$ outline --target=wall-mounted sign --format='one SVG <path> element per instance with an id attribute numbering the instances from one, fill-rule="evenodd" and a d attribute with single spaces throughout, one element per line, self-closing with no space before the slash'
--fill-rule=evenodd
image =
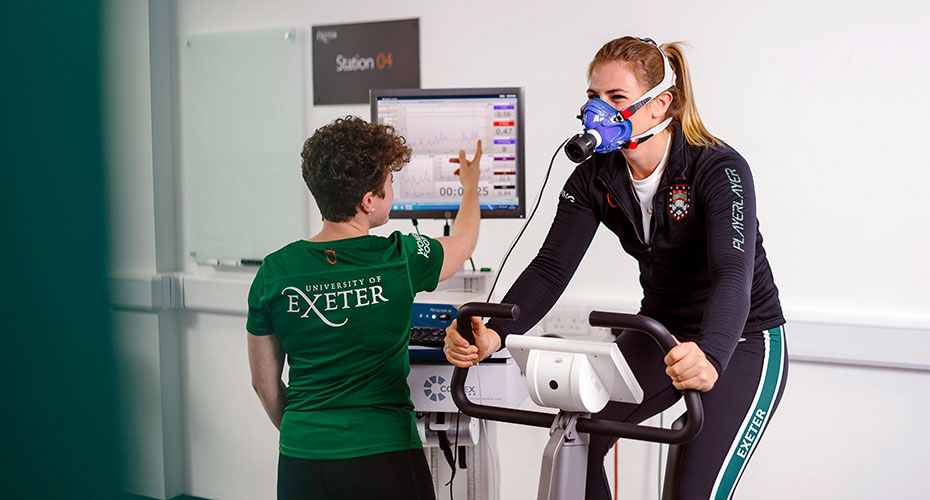
<path id="1" fill-rule="evenodd" d="M 313 51 L 313 86 L 314 104 L 334 104 L 367 103 L 369 99 L 369 90 L 373 88 L 420 88 L 419 55 L 419 19 L 408 19 L 394 21 L 312 27 Z"/>

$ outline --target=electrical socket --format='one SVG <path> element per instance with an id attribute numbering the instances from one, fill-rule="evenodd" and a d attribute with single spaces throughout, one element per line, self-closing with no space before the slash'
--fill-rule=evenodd
<path id="1" fill-rule="evenodd" d="M 570 336 L 586 336 L 591 334 L 592 329 L 588 322 L 588 317 L 590 309 L 582 307 L 560 306 L 556 306 L 545 317 L 543 325 L 544 333 L 549 333 Z"/>

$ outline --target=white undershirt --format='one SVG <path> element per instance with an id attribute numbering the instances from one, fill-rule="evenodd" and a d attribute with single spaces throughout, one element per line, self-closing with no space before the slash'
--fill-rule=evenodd
<path id="1" fill-rule="evenodd" d="M 653 200 L 658 188 L 659 182 L 666 167 L 670 144 L 671 137 L 669 134 L 665 152 L 656 169 L 647 178 L 640 180 L 633 179 L 631 171 L 628 166 L 628 173 L 641 208 L 644 234 L 644 242 L 648 244 L 650 242 L 651 222 L 653 211 Z"/>

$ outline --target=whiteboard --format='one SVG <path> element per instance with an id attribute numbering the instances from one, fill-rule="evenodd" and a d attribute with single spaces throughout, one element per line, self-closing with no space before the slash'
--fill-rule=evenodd
<path id="1" fill-rule="evenodd" d="M 294 29 L 273 29 L 259 31 L 182 35 L 180 47 L 180 89 L 182 194 L 185 234 L 189 254 L 199 263 L 215 261 L 239 262 L 243 259 L 259 259 L 287 243 L 304 237 L 307 230 L 307 190 L 301 176 L 299 155 L 303 138 L 303 80 L 302 40 Z"/>

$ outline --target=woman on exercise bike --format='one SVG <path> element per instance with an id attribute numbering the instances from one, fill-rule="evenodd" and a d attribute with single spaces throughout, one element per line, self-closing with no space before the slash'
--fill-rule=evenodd
<path id="1" fill-rule="evenodd" d="M 679 43 L 656 45 L 652 40 L 626 37 L 610 41 L 598 51 L 588 69 L 587 102 L 581 112 L 585 128 L 600 137 L 593 154 L 576 167 L 560 195 L 557 214 L 542 248 L 501 301 L 521 306 L 519 321 L 490 321 L 486 326 L 474 319 L 475 346 L 467 343 L 453 326 L 447 330 L 445 356 L 455 366 L 468 367 L 501 348 L 508 334 L 523 334 L 551 309 L 569 282 L 601 223 L 617 235 L 624 250 L 638 261 L 643 295 L 640 313 L 662 322 L 681 342 L 664 357 L 653 339 L 636 332 L 619 332 L 616 341 L 646 393 L 641 406 L 612 402 L 594 418 L 639 423 L 676 403 L 683 389 L 701 390 L 705 417 L 703 429 L 696 439 L 683 446 L 677 490 L 682 498 L 729 498 L 779 403 L 788 372 L 782 310 L 758 227 L 753 181 L 747 162 L 734 149 L 706 131 L 697 111 L 685 60 Z M 585 498 L 592 500 L 611 498 L 602 460 L 617 438 L 591 435 Z"/>

